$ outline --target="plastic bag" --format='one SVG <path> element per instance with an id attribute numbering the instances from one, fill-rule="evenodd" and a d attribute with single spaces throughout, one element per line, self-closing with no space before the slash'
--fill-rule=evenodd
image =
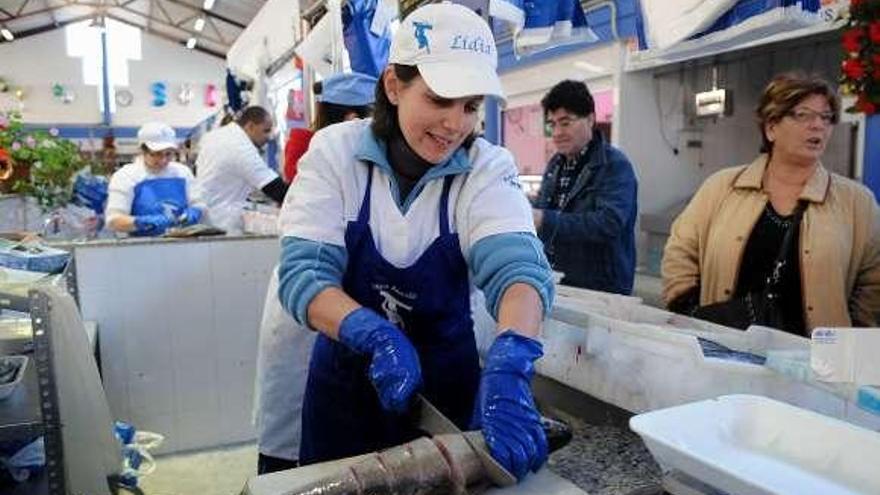
<path id="1" fill-rule="evenodd" d="M 122 445 L 122 470 L 119 478 L 122 485 L 133 488 L 137 487 L 139 478 L 150 474 L 156 470 L 156 461 L 149 451 L 158 448 L 164 440 L 164 436 L 160 434 L 146 431 L 137 431 L 134 426 L 118 420 L 114 426 L 114 434 Z"/>
<path id="2" fill-rule="evenodd" d="M 102 176 L 93 175 L 88 167 L 78 171 L 74 179 L 72 203 L 88 208 L 99 214 L 103 214 L 108 194 L 108 186 L 109 182 L 107 178 Z"/>
<path id="3" fill-rule="evenodd" d="M 42 435 L 34 441 L 26 445 L 9 457 L 0 457 L 0 461 L 8 471 L 13 480 L 20 483 L 28 480 L 32 475 L 36 474 L 44 468 L 46 462 L 44 442 Z"/>

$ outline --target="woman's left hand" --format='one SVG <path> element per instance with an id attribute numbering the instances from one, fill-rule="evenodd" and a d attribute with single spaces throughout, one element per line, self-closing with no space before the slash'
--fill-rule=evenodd
<path id="1" fill-rule="evenodd" d="M 542 347 L 538 341 L 508 330 L 497 337 L 488 352 L 482 375 L 475 413 L 475 422 L 482 427 L 482 433 L 492 456 L 521 481 L 530 470 L 535 472 L 547 461 L 548 445 L 531 392 L 530 381 L 534 374 L 534 361 L 543 356 Z"/>

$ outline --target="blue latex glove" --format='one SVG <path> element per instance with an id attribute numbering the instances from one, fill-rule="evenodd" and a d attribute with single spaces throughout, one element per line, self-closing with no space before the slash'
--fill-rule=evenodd
<path id="1" fill-rule="evenodd" d="M 186 207 L 178 216 L 178 222 L 182 225 L 186 226 L 195 224 L 199 222 L 202 216 L 202 210 L 197 208 L 191 207 Z"/>
<path id="2" fill-rule="evenodd" d="M 173 224 L 173 220 L 170 218 L 162 214 L 156 214 L 152 215 L 146 215 L 136 216 L 134 221 L 137 233 L 152 235 L 159 235 L 165 232 L 165 230 Z"/>
<path id="3" fill-rule="evenodd" d="M 487 353 L 475 410 L 475 427 L 481 427 L 484 438 L 492 456 L 519 480 L 523 479 L 529 470 L 536 471 L 546 462 L 548 452 L 547 440 L 541 426 L 540 417 L 531 394 L 530 381 L 534 374 L 534 361 L 543 356 L 542 345 L 537 341 L 509 330 L 497 337 Z"/>
<path id="4" fill-rule="evenodd" d="M 357 352 L 371 356 L 371 363 L 369 369 L 369 376 L 379 396 L 380 402 L 385 410 L 401 413 L 405 412 L 413 393 L 421 386 L 421 370 L 417 352 L 402 332 L 393 324 L 370 309 L 362 307 L 352 312 L 344 318 L 339 329 L 339 341 Z"/>

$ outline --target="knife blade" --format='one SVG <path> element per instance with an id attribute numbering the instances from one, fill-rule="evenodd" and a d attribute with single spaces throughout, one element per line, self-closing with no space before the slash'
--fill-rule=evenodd
<path id="1" fill-rule="evenodd" d="M 480 431 L 463 432 L 425 397 L 421 394 L 417 394 L 416 400 L 417 418 L 417 426 L 422 430 L 432 435 L 436 435 L 454 433 L 461 434 L 478 456 L 490 480 L 498 486 L 505 487 L 514 485 L 518 482 L 515 477 L 493 458 L 485 448 L 485 442 Z"/>

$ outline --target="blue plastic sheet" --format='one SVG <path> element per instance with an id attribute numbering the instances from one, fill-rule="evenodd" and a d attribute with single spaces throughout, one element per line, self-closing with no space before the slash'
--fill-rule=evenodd
<path id="1" fill-rule="evenodd" d="M 355 72 L 379 77 L 388 60 L 391 41 L 389 24 L 379 10 L 382 9 L 377 0 L 349 0 L 342 10 L 343 32 L 344 43 L 349 54 L 351 69 Z"/>
<path id="2" fill-rule="evenodd" d="M 515 46 L 518 52 L 522 53 L 539 51 L 575 43 L 596 41 L 599 39 L 589 26 L 581 4 L 578 0 L 505 0 L 509 3 L 520 9 L 524 16 L 524 26 L 514 26 L 515 31 L 521 29 L 517 35 Z"/>
<path id="3" fill-rule="evenodd" d="M 241 93 L 247 86 L 246 82 L 241 81 L 235 77 L 231 70 L 227 69 L 226 84 L 229 110 L 234 113 L 243 109 L 245 103 Z"/>
<path id="4" fill-rule="evenodd" d="M 801 9 L 808 12 L 818 12 L 821 6 L 821 0 L 740 0 L 729 10 L 720 17 L 707 29 L 691 37 L 691 39 L 696 39 L 711 33 L 725 30 L 758 15 L 763 14 L 777 8 L 797 8 L 799 4 Z"/>

